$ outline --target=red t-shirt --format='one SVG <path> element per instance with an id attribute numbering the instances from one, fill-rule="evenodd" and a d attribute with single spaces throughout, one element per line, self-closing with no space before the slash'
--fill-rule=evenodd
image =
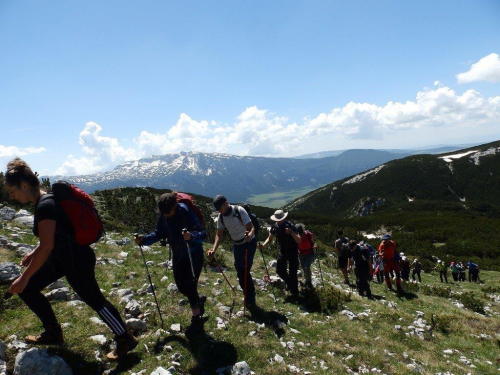
<path id="1" fill-rule="evenodd" d="M 388 241 L 382 241 L 379 246 L 378 250 L 381 256 L 385 259 L 393 259 L 396 251 L 396 244 L 394 241 L 390 240 Z"/>
<path id="2" fill-rule="evenodd" d="M 306 230 L 307 231 L 304 231 L 301 237 L 301 242 L 298 246 L 299 250 L 299 254 L 305 255 L 313 253 L 313 242 L 312 244 L 314 234 L 310 232 Z"/>

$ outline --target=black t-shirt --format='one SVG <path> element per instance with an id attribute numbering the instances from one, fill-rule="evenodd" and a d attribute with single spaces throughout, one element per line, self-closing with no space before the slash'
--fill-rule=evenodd
<path id="1" fill-rule="evenodd" d="M 54 248 L 66 247 L 69 243 L 69 239 L 68 235 L 71 231 L 65 223 L 65 221 L 61 218 L 61 214 L 52 194 L 45 194 L 38 198 L 37 202 L 35 204 L 35 209 L 33 230 L 33 234 L 39 238 L 38 227 L 38 222 L 45 220 L 56 220 L 56 229 L 54 241 Z"/>
<path id="2" fill-rule="evenodd" d="M 291 222 L 285 221 L 282 225 L 274 224 L 271 228 L 270 233 L 277 238 L 281 249 L 288 250 L 298 250 L 298 244 L 294 239 L 291 234 L 286 234 L 285 229 L 290 228 L 294 233 L 298 233 L 295 227 Z"/>

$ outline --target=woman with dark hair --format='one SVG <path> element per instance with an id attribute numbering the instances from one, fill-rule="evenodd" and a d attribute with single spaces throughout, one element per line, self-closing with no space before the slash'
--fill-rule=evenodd
<path id="1" fill-rule="evenodd" d="M 46 287 L 53 282 L 64 276 L 81 299 L 94 310 L 115 334 L 116 349 L 108 354 L 108 359 L 118 359 L 137 346 L 137 342 L 134 337 L 127 332 L 125 325 L 118 311 L 103 295 L 97 283 L 95 276 L 95 270 L 96 258 L 93 249 L 89 245 L 82 246 L 72 240 L 71 229 L 62 215 L 53 195 L 40 189 L 40 184 L 37 176 L 23 160 L 17 158 L 8 163 L 5 178 L 5 186 L 10 198 L 21 203 L 35 203 L 33 234 L 39 238 L 39 244 L 21 260 L 21 266 L 26 267 L 24 273 L 13 282 L 9 290 L 13 294 L 17 294 L 36 315 L 42 322 L 45 331 L 40 334 L 26 337 L 26 342 L 34 344 L 60 344 L 64 341 L 61 327 L 48 300 L 41 292 Z"/>
<path id="2" fill-rule="evenodd" d="M 150 245 L 161 240 L 168 242 L 173 254 L 172 268 L 175 282 L 180 293 L 187 297 L 192 311 L 191 324 L 185 332 L 188 337 L 203 331 L 203 325 L 204 305 L 206 301 L 206 296 L 200 296 L 198 292 L 198 280 L 202 270 L 204 254 L 203 249 L 203 242 L 206 237 L 206 233 L 196 213 L 190 209 L 188 205 L 177 200 L 177 195 L 182 193 L 173 192 L 163 194 L 158 201 L 158 209 L 160 213 L 154 231 L 143 236 L 138 236 L 134 241 L 139 245 Z"/>

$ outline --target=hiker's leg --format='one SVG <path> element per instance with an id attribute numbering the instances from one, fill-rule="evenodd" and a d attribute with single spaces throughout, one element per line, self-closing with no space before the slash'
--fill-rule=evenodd
<path id="1" fill-rule="evenodd" d="M 277 265 L 276 270 L 279 277 L 288 285 L 288 280 L 287 263 L 287 259 L 284 253 L 280 250 L 280 252 L 277 259 Z"/>
<path id="2" fill-rule="evenodd" d="M 247 303 L 254 304 L 255 302 L 255 288 L 253 280 L 250 272 L 253 262 L 256 250 L 256 241 L 255 239 L 250 242 L 240 245 L 233 245 L 234 261 L 234 265 L 237 273 L 239 284 L 243 291 L 247 291 L 246 299 Z M 245 276 L 245 252 L 247 255 L 246 265 L 247 271 Z M 245 277 L 247 284 L 245 289 Z M 248 250 L 246 253 L 246 248 Z"/>
<path id="3" fill-rule="evenodd" d="M 74 246 L 67 253 L 67 261 L 64 266 L 66 277 L 68 282 L 81 299 L 84 302 L 95 311 L 113 332 L 117 337 L 126 333 L 125 324 L 117 309 L 104 297 L 98 285 L 95 275 L 95 267 L 96 259 L 94 251 L 88 246 Z"/>
<path id="4" fill-rule="evenodd" d="M 446 283 L 448 283 L 447 274 L 447 272 L 445 271 L 443 272 L 444 278 Z"/>
<path id="5" fill-rule="evenodd" d="M 344 283 L 348 283 L 348 274 L 347 269 L 348 263 L 348 259 L 343 257 L 340 257 L 339 260 L 339 267 L 341 270 L 342 274 L 344 278 Z"/>
<path id="6" fill-rule="evenodd" d="M 178 255 L 178 252 L 174 252 L 173 269 L 174 279 L 180 293 L 187 297 L 190 305 L 191 309 L 198 309 L 199 305 L 199 296 L 197 290 L 197 283 L 193 279 L 190 261 L 187 256 L 183 257 Z M 193 269 L 195 264 L 194 253 L 192 253 L 193 263 Z M 195 274 L 196 277 L 196 271 Z"/>
<path id="7" fill-rule="evenodd" d="M 390 275 L 390 271 L 392 266 L 393 260 L 389 260 L 389 259 L 384 261 L 384 272 L 385 280 L 387 288 L 392 289 L 392 287 Z"/>
<path id="8" fill-rule="evenodd" d="M 443 280 L 443 272 L 441 271 L 439 271 L 440 281 L 442 284 Z"/>
<path id="9" fill-rule="evenodd" d="M 396 283 L 398 291 L 401 290 L 401 278 L 399 268 L 397 265 L 396 263 L 394 271 L 396 276 Z"/>
<path id="10" fill-rule="evenodd" d="M 312 278 L 311 267 L 314 261 L 315 255 L 314 257 L 314 253 L 312 253 L 307 255 L 304 263 L 305 267 L 304 271 L 306 282 L 307 283 L 311 284 L 312 282 Z"/>
<path id="11" fill-rule="evenodd" d="M 299 265 L 298 254 L 298 250 L 292 250 L 289 254 L 289 288 L 292 293 L 298 293 L 298 276 L 297 274 Z"/>
<path id="12" fill-rule="evenodd" d="M 421 282 L 421 272 L 419 271 L 418 270 L 417 274 L 419 282 L 420 284 Z"/>
<path id="13" fill-rule="evenodd" d="M 64 271 L 57 259 L 53 254 L 50 254 L 44 264 L 33 274 L 23 292 L 18 295 L 28 307 L 41 321 L 44 327 L 46 327 L 58 325 L 58 322 L 50 303 L 41 291 L 42 290 L 53 282 L 64 276 Z"/>

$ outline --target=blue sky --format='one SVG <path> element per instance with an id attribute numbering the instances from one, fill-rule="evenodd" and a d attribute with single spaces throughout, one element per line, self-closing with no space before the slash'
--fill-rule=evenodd
<path id="1" fill-rule="evenodd" d="M 107 170 L 124 161 L 157 154 L 184 151 L 225 152 L 243 155 L 291 156 L 318 151 L 353 148 L 402 148 L 451 143 L 486 142 L 500 138 L 500 1 L 247 1 L 94 1 L 78 2 L 0 1 L 0 161 L 3 165 L 17 154 L 42 173 L 81 174 Z"/>

